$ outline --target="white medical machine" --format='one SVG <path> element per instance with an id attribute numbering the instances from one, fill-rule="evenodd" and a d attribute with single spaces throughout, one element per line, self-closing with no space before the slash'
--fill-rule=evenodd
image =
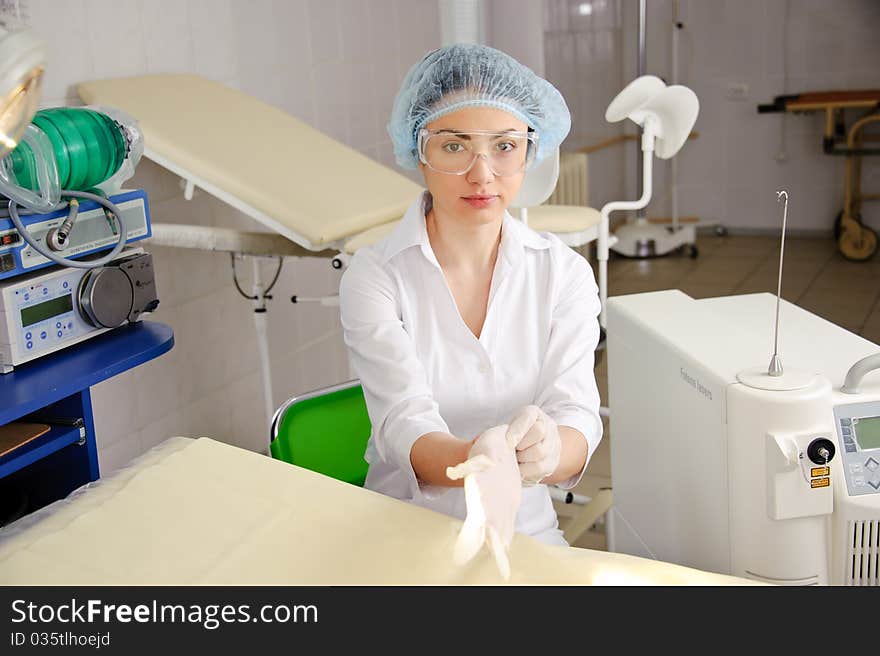
<path id="1" fill-rule="evenodd" d="M 677 289 L 609 298 L 608 306 L 608 363 L 613 507 L 609 515 L 608 549 L 778 584 L 879 585 L 880 573 L 880 370 L 880 346 L 768 293 L 695 300 Z"/>
<path id="2" fill-rule="evenodd" d="M 775 297 L 769 293 L 695 300 L 678 290 L 614 297 L 608 304 L 608 348 L 613 500 L 609 549 L 719 572 L 784 584 L 877 584 L 880 531 L 880 371 L 867 376 L 853 395 L 840 391 L 852 363 L 880 351 L 879 346 L 791 304 L 782 302 L 781 319 L 787 365 L 810 373 L 802 378 L 785 373 L 774 390 L 771 377 L 745 373 L 769 357 Z"/>
<path id="3" fill-rule="evenodd" d="M 9 373 L 16 366 L 60 350 L 127 323 L 139 320 L 143 314 L 154 311 L 159 303 L 157 295 L 152 256 L 139 248 L 128 248 L 102 266 L 87 269 L 60 267 L 0 282 L 0 373 Z"/>
<path id="4" fill-rule="evenodd" d="M 119 240 L 119 231 L 116 223 L 108 218 L 106 209 L 91 201 L 84 200 L 78 207 L 74 229 L 69 229 L 67 238 L 61 249 L 54 244 L 52 238 L 61 230 L 69 219 L 69 210 L 65 205 L 57 210 L 44 213 L 30 213 L 20 217 L 29 237 L 39 245 L 67 258 L 78 258 L 114 248 Z M 56 264 L 24 239 L 20 231 L 11 221 L 0 199 L 0 280 L 15 278 Z M 150 238 L 152 233 L 149 203 L 146 192 L 142 189 L 121 190 L 108 198 L 119 210 L 118 219 L 126 229 L 125 244 Z"/>

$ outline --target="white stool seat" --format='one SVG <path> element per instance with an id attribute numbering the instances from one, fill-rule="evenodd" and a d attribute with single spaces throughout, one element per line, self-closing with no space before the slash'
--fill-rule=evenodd
<path id="1" fill-rule="evenodd" d="M 575 247 L 583 245 L 597 239 L 601 218 L 600 212 L 594 208 L 583 206 L 559 205 L 540 205 L 527 209 L 527 226 L 538 232 L 549 232 L 555 234 L 565 243 L 569 246 Z"/>
<path id="2" fill-rule="evenodd" d="M 566 233 L 579 232 L 597 227 L 601 221 L 601 213 L 594 208 L 582 206 L 556 205 L 541 205 L 536 207 L 528 208 L 528 226 L 539 232 Z"/>

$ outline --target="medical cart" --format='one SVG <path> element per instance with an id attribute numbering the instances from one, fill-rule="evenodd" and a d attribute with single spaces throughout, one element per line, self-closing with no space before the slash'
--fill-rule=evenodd
<path id="1" fill-rule="evenodd" d="M 91 386 L 153 359 L 170 350 L 174 342 L 172 329 L 167 325 L 151 321 L 139 321 L 118 328 L 78 345 L 15 368 L 13 372 L 0 377 L 0 427 L 13 426 L 15 422 L 49 426 L 49 431 L 0 455 L 0 493 L 20 498 L 21 516 L 66 496 L 75 489 L 100 477 L 90 391 Z M 6 517 L 10 522 L 18 517 Z"/>

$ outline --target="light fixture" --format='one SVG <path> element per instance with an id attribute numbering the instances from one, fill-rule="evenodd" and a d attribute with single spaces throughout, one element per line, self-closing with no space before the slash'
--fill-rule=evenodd
<path id="1" fill-rule="evenodd" d="M 0 160 L 15 148 L 39 106 L 43 76 L 46 66 L 46 49 L 44 43 L 28 28 L 17 23 L 7 16 L 0 16 Z"/>

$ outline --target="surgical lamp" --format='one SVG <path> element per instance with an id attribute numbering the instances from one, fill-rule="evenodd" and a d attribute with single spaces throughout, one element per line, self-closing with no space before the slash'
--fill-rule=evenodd
<path id="1" fill-rule="evenodd" d="M 0 160 L 17 146 L 36 111 L 40 100 L 43 75 L 46 67 L 46 51 L 44 43 L 28 28 L 15 23 L 7 17 L 0 16 Z"/>
<path id="2" fill-rule="evenodd" d="M 699 112 L 699 102 L 693 90 L 681 85 L 667 86 L 659 77 L 644 75 L 632 81 L 614 99 L 606 110 L 605 119 L 610 122 L 617 122 L 628 118 L 642 128 L 641 147 L 643 154 L 643 191 L 640 200 L 627 202 L 619 201 L 608 203 L 601 209 L 602 219 L 599 248 L 605 255 L 604 259 L 600 256 L 600 266 L 607 266 L 608 215 L 614 210 L 638 210 L 647 206 L 652 194 L 652 153 L 661 159 L 668 159 L 674 156 L 687 140 Z M 614 233 L 618 241 L 612 248 L 621 254 L 634 257 L 666 252 L 678 246 L 676 232 L 650 223 L 642 216 L 622 226 Z"/>

